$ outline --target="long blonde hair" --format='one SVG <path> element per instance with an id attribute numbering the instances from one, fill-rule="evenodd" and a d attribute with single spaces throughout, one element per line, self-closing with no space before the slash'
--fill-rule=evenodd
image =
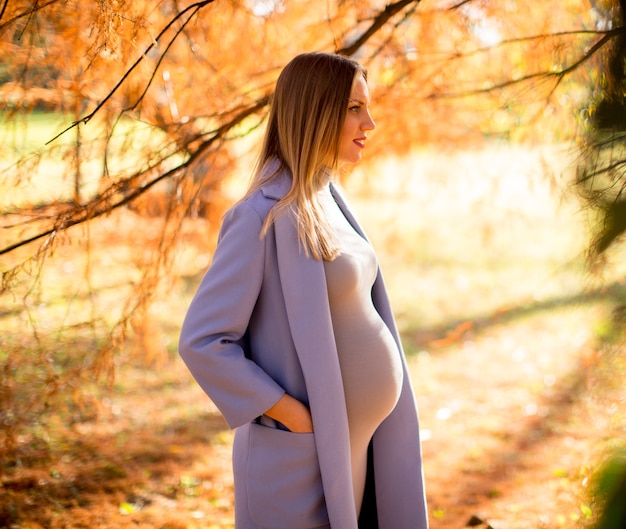
<path id="1" fill-rule="evenodd" d="M 274 178 L 280 171 L 268 174 L 264 169 L 271 160 L 278 159 L 282 169 L 287 169 L 292 175 L 291 189 L 270 211 L 264 223 L 262 231 L 263 237 L 279 214 L 290 211 L 295 215 L 299 241 L 306 254 L 316 259 L 333 260 L 338 253 L 333 230 L 329 224 L 317 199 L 317 193 L 337 168 L 340 138 L 350 95 L 355 78 L 359 74 L 366 78 L 366 70 L 357 62 L 342 56 L 319 52 L 300 54 L 290 61 L 279 76 L 271 105 L 267 127 L 257 167 L 246 197 Z"/>

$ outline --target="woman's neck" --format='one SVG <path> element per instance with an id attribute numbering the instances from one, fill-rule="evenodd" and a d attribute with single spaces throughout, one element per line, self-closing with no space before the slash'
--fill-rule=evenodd
<path id="1" fill-rule="evenodd" d="M 329 184 L 333 179 L 333 172 L 331 168 L 324 165 L 319 171 L 318 175 L 318 179 L 319 185 L 320 190 L 328 188 Z"/>

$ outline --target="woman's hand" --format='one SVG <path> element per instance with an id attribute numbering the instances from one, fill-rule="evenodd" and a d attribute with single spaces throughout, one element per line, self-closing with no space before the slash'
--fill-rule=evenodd
<path id="1" fill-rule="evenodd" d="M 310 410 L 303 403 L 296 399 L 285 393 L 278 402 L 263 414 L 281 423 L 292 432 L 297 433 L 313 433 L 313 425 Z"/>

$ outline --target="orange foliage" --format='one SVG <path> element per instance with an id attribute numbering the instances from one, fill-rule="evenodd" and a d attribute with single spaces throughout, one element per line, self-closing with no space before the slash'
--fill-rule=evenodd
<path id="1" fill-rule="evenodd" d="M 385 6 L 383 1 L 304 2 L 300 1 L 265 2 L 250 0 L 158 3 L 126 0 L 52 2 L 30 14 L 30 2 L 8 2 L 0 23 L 0 59 L 7 78 L 29 89 L 58 88 L 72 95 L 72 101 L 57 96 L 57 107 L 84 116 L 107 96 L 131 65 L 145 54 L 139 66 L 128 76 L 108 103 L 109 112 L 132 107 L 144 121 L 161 125 L 192 121 L 204 132 L 220 122 L 225 112 L 234 111 L 269 93 L 279 69 L 296 53 L 315 49 L 333 51 L 349 45 L 369 27 Z M 386 149 L 405 151 L 417 143 L 480 137 L 483 133 L 503 134 L 540 110 L 555 83 L 548 81 L 538 93 L 537 86 L 486 93 L 481 97 L 469 97 L 502 83 L 566 66 L 594 39 L 591 35 L 551 36 L 566 31 L 593 30 L 599 16 L 586 1 L 491 2 L 478 0 L 458 4 L 449 0 L 422 0 L 408 5 L 373 34 L 355 56 L 370 68 L 375 100 L 374 111 L 382 125 L 377 133 Z M 555 107 L 581 102 L 552 98 L 547 103 Z M 184 14 L 163 31 L 180 12 Z"/>

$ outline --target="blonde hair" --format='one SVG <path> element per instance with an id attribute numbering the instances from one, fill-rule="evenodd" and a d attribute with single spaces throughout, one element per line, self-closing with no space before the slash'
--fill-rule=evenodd
<path id="1" fill-rule="evenodd" d="M 271 105 L 267 127 L 257 167 L 246 197 L 271 180 L 282 170 L 287 169 L 292 175 L 292 184 L 290 190 L 270 211 L 264 223 L 261 235 L 265 234 L 278 215 L 290 210 L 295 215 L 299 241 L 306 254 L 316 259 L 333 260 L 338 253 L 333 230 L 326 218 L 316 195 L 337 167 L 341 133 L 353 84 L 357 74 L 367 77 L 366 70 L 357 62 L 342 56 L 319 52 L 300 54 L 290 61 L 279 76 Z M 264 169 L 273 159 L 278 159 L 282 169 L 268 173 Z"/>

